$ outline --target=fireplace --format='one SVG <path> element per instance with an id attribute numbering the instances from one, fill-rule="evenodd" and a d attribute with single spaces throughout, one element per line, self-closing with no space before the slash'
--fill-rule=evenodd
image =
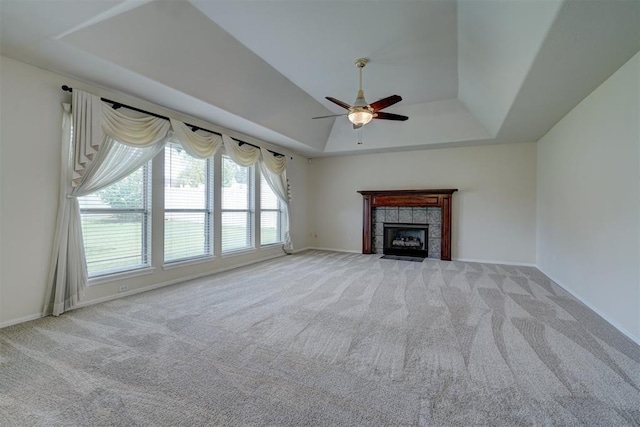
<path id="1" fill-rule="evenodd" d="M 424 190 L 362 190 L 358 191 L 363 197 L 362 254 L 371 254 L 378 250 L 383 244 L 382 221 L 377 222 L 384 217 L 384 222 L 422 224 L 431 224 L 432 232 L 425 248 L 434 257 L 449 261 L 451 260 L 452 226 L 452 195 L 458 189 L 426 189 Z M 438 220 L 430 221 L 426 219 L 433 208 L 438 212 Z M 412 215 L 409 220 L 409 211 Z"/>
<path id="2" fill-rule="evenodd" d="M 428 225 L 393 223 L 384 223 L 384 240 L 383 253 L 387 255 L 395 255 L 421 257 L 428 257 Z"/>

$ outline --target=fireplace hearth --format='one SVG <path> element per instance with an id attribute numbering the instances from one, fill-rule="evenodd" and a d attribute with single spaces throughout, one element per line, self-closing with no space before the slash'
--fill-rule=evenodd
<path id="1" fill-rule="evenodd" d="M 392 255 L 421 257 L 428 258 L 428 243 L 429 229 L 428 225 L 389 223 L 384 223 L 384 236 L 383 253 L 386 255 Z"/>

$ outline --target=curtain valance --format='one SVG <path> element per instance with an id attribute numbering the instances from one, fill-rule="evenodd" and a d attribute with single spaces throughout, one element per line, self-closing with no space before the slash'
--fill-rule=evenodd
<path id="1" fill-rule="evenodd" d="M 260 148 L 245 144 L 241 145 L 239 142 L 226 135 L 222 135 L 225 152 L 234 162 L 241 166 L 246 167 L 253 165 L 260 159 Z"/>
<path id="2" fill-rule="evenodd" d="M 196 158 L 207 158 L 214 155 L 222 145 L 222 136 L 215 134 L 201 135 L 191 130 L 185 123 L 172 119 L 170 119 L 174 133 L 174 137 L 179 141 L 187 153 Z"/>
<path id="3" fill-rule="evenodd" d="M 96 96 L 76 89 L 73 93 L 73 103 L 74 155 L 73 186 L 78 186 L 82 179 L 88 166 L 93 160 L 107 136 L 121 144 L 139 148 L 154 146 L 166 140 L 171 129 L 174 137 L 183 147 L 187 153 L 196 158 L 207 158 L 212 156 L 222 147 L 230 158 L 239 165 L 246 167 L 262 161 L 268 170 L 277 175 L 282 174 L 286 167 L 286 156 L 277 156 L 265 149 L 241 143 L 226 135 L 209 134 L 203 135 L 192 130 L 185 123 L 173 119 L 167 120 L 151 116 L 146 116 L 137 118 L 131 117 L 111 108 Z"/>
<path id="4" fill-rule="evenodd" d="M 188 153 L 194 157 L 199 158 L 206 158 L 211 156 L 217 152 L 220 147 L 224 147 L 224 152 L 237 164 L 244 167 L 252 166 L 258 162 L 264 163 L 265 167 L 272 173 L 278 175 L 283 174 L 286 168 L 286 156 L 279 156 L 274 154 L 262 147 L 257 147 L 239 142 L 227 135 L 223 134 L 220 136 L 215 134 L 205 135 L 201 135 L 193 131 L 184 123 L 171 118 L 171 123 L 174 133 L 174 138 L 178 140 Z"/>
<path id="5" fill-rule="evenodd" d="M 102 108 L 102 129 L 107 135 L 123 144 L 138 147 L 146 147 L 157 143 L 166 138 L 171 126 L 169 122 L 163 119 L 151 116 L 146 116 L 138 118 L 129 117 L 111 108 L 105 102 L 99 101 Z"/>
<path id="6" fill-rule="evenodd" d="M 111 144 L 119 143 L 135 148 L 139 148 L 144 154 L 137 153 L 137 158 L 153 151 L 143 150 L 154 146 L 153 152 L 161 148 L 168 135 L 171 126 L 169 122 L 161 118 L 146 116 L 138 118 L 130 117 L 111 108 L 98 97 L 76 89 L 72 95 L 73 149 L 75 162 L 72 174 L 72 187 L 78 187 L 84 179 L 90 164 L 94 162 L 95 156 L 102 151 L 103 155 L 111 150 L 107 149 L 101 150 L 101 146 L 107 142 Z M 91 192 L 98 190 L 92 188 Z"/>
<path id="7" fill-rule="evenodd" d="M 277 156 L 267 150 L 263 148 L 260 148 L 263 163 L 273 174 L 280 175 L 285 171 L 286 167 L 286 156 Z"/>

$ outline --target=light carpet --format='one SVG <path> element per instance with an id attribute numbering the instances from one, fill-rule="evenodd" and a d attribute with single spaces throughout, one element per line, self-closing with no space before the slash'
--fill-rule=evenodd
<path id="1" fill-rule="evenodd" d="M 310 251 L 176 285 L 0 330 L 0 426 L 81 426 L 327 425 L 362 426 L 391 425 L 640 425 L 640 348 L 534 268 L 432 260 L 417 262 L 381 260 L 379 256 Z"/>

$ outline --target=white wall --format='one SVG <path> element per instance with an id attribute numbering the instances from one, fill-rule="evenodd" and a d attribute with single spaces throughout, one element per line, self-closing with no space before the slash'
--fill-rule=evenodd
<path id="1" fill-rule="evenodd" d="M 54 230 L 57 200 L 60 158 L 61 103 L 63 98 L 58 76 L 1 56 L 0 68 L 1 120 L 0 149 L 1 153 L 0 182 L 2 199 L 0 228 L 2 237 L 0 244 L 2 255 L 2 269 L 0 273 L 0 287 L 2 298 L 0 302 L 0 325 L 7 321 L 32 316 L 42 310 Z"/>
<path id="2" fill-rule="evenodd" d="M 531 264 L 535 263 L 536 149 L 535 143 L 485 146 L 323 158 L 313 159 L 310 172 L 311 209 L 309 223 L 309 244 L 314 247 L 361 252 L 362 220 L 362 197 L 356 190 L 458 188 L 453 198 L 452 257 L 458 259 L 476 260 Z"/>
<path id="3" fill-rule="evenodd" d="M 2 197 L 0 208 L 0 250 L 2 254 L 2 268 L 0 272 L 0 327 L 39 316 L 43 306 L 56 217 L 60 160 L 61 103 L 70 100 L 70 95 L 59 88 L 63 83 L 78 87 L 87 86 L 81 82 L 4 57 L 0 57 L 1 118 L 0 151 L 0 193 Z M 277 248 L 254 251 L 243 255 L 219 257 L 214 261 L 166 270 L 162 269 L 162 260 L 155 257 L 153 263 L 154 271 L 150 274 L 92 286 L 87 289 L 83 302 L 89 303 L 118 296 L 118 286 L 127 285 L 130 293 L 161 284 L 174 282 L 266 258 L 281 255 L 283 250 Z M 307 246 L 305 231 L 298 235 L 296 230 L 306 230 L 307 208 L 306 192 L 308 163 L 306 159 L 295 155 L 289 162 L 289 177 L 292 184 L 294 245 L 299 248 Z M 153 220 L 155 235 L 163 220 Z M 154 241 L 154 249 L 159 249 L 160 242 Z"/>
<path id="4" fill-rule="evenodd" d="M 558 123 L 538 143 L 537 181 L 538 195 L 537 218 L 537 262 L 540 269 L 620 329 L 640 341 L 640 123 L 640 53 L 636 55 Z"/>
<path id="5" fill-rule="evenodd" d="M 307 157 L 294 156 L 294 160 L 287 163 L 287 176 L 289 181 L 293 207 L 291 222 L 290 227 L 293 244 L 296 251 L 308 247 L 308 216 L 309 196 L 308 192 L 309 186 L 309 166 Z"/>

